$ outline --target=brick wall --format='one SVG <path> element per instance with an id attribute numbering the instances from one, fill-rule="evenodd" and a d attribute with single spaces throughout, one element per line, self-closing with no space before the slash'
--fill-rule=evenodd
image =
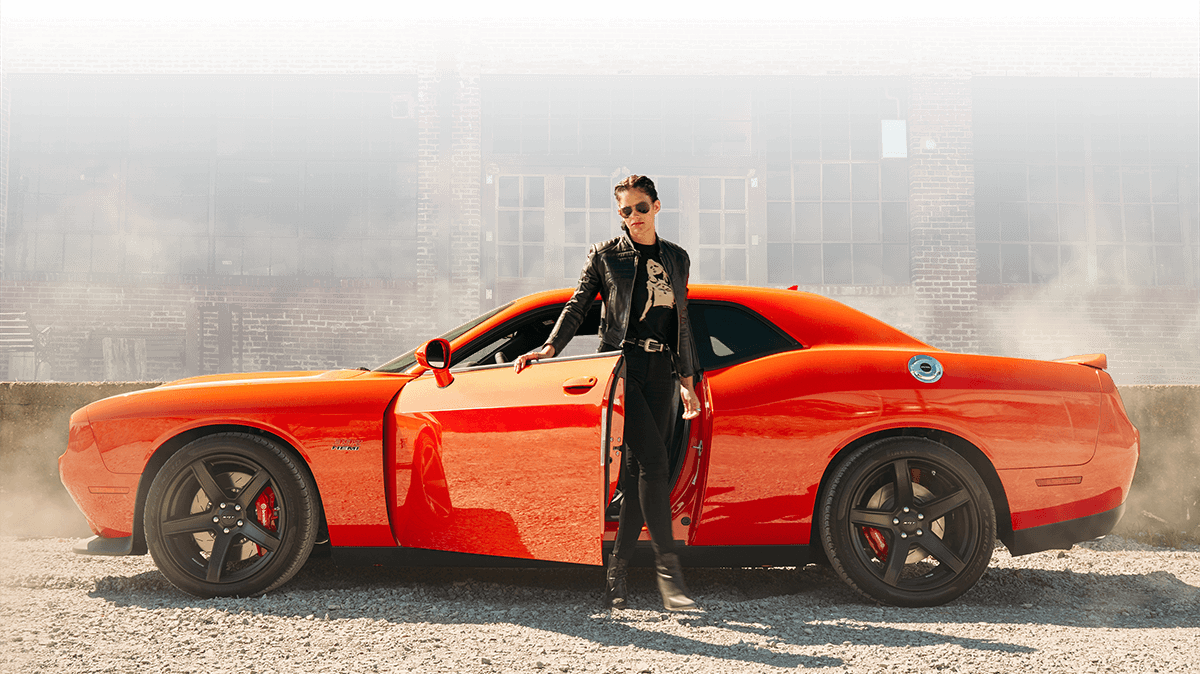
<path id="1" fill-rule="evenodd" d="M 451 251 L 450 286 L 452 290 L 449 314 L 457 325 L 478 315 L 484 303 L 480 256 L 482 233 L 482 145 L 481 130 L 482 102 L 478 63 L 458 62 L 455 68 L 455 98 L 451 109 L 452 118 L 446 126 L 450 133 L 451 189 L 454 206 L 450 245 Z"/>
<path id="2" fill-rule="evenodd" d="M 0 65 L 0 275 L 3 275 L 6 252 L 9 179 L 10 131 L 11 108 L 7 74 L 9 69 L 6 57 L 9 40 L 9 23 L 0 18 Z"/>
<path id="3" fill-rule="evenodd" d="M 153 339 L 145 377 L 162 382 L 189 374 L 219 371 L 219 339 L 218 312 L 223 306 L 232 309 L 234 320 L 232 342 L 235 371 L 301 370 L 380 365 L 431 336 L 428 321 L 421 313 L 426 302 L 413 282 L 353 281 L 308 282 L 289 285 L 226 287 L 220 288 L 183 284 L 156 286 L 45 281 L 4 281 L 2 294 L 7 307 L 31 311 L 39 326 L 52 325 L 47 357 L 51 365 L 50 378 L 61 381 L 91 381 L 105 378 L 99 343 L 104 336 Z M 199 365 L 179 356 L 188 345 L 189 315 L 200 317 Z M 0 362 L 0 380 L 7 375 L 7 359 Z"/>
<path id="4" fill-rule="evenodd" d="M 0 273 L 4 273 L 4 263 L 5 243 L 8 239 L 8 137 L 10 133 L 8 123 L 8 114 L 12 109 L 12 89 L 8 79 L 4 77 L 4 65 L 0 64 Z"/>
<path id="5" fill-rule="evenodd" d="M 1200 289 L 1099 287 L 983 285 L 978 290 L 978 323 L 981 352 L 1015 357 L 1053 359 L 1079 354 L 1102 352 L 1108 355 L 1109 371 L 1118 385 L 1161 384 L 1195 384 L 1200 381 Z"/>
<path id="6" fill-rule="evenodd" d="M 974 179 L 971 122 L 971 92 L 969 79 L 914 77 L 909 118 L 911 268 L 917 318 L 917 336 L 934 346 L 955 351 L 974 351 L 978 349 L 976 322 L 976 262 L 974 236 Z"/>
<path id="7" fill-rule="evenodd" d="M 982 22 L 916 19 L 882 21 L 760 22 L 647 21 L 644 33 L 630 32 L 623 21 L 316 22 L 311 21 L 188 22 L 4 21 L 0 58 L 3 73 L 246 73 L 265 74 L 400 73 L 418 76 L 418 269 L 414 282 L 297 281 L 269 287 L 254 279 L 214 286 L 83 281 L 53 278 L 0 281 L 0 302 L 5 310 L 30 310 L 52 326 L 51 355 L 54 379 L 95 379 L 99 365 L 87 352 L 98 333 L 193 335 L 196 362 L 151 361 L 150 378 L 167 379 L 183 374 L 184 366 L 209 371 L 232 359 L 240 370 L 374 365 L 413 346 L 417 341 L 469 318 L 492 302 L 482 295 L 485 260 L 480 259 L 485 205 L 481 201 L 481 78 L 496 74 L 766 77 L 910 77 L 913 97 L 909 119 L 912 286 L 904 288 L 834 287 L 818 289 L 946 349 L 1044 357 L 1096 350 L 1109 352 L 1118 383 L 1200 383 L 1200 299 L 1195 288 L 1128 289 L 976 285 L 970 84 L 972 76 L 1200 78 L 1200 24 L 1195 20 Z M 227 309 L 235 352 L 221 352 L 220 311 Z M 7 165 L 7 143 L 0 145 L 0 170 Z"/>

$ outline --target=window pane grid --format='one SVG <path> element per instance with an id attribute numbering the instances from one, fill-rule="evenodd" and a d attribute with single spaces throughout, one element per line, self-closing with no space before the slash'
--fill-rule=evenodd
<path id="1" fill-rule="evenodd" d="M 654 183 L 659 189 L 659 201 L 662 205 L 659 214 L 658 233 L 662 238 L 673 243 L 679 243 L 679 176 L 654 176 Z"/>
<path id="2" fill-rule="evenodd" d="M 496 207 L 497 219 L 497 272 L 499 276 L 511 278 L 540 278 L 545 276 L 544 262 L 545 228 L 545 180 L 543 176 L 499 176 Z"/>
<path id="3" fill-rule="evenodd" d="M 770 250 L 768 258 L 768 282 L 774 284 L 826 284 L 887 285 L 908 284 L 910 275 L 908 262 L 907 161 L 890 159 L 876 162 L 818 163 L 795 164 L 791 173 L 773 172 L 768 178 L 767 228 Z M 815 250 L 820 250 L 817 269 L 800 269 L 798 260 L 810 265 Z M 825 242 L 818 249 L 806 242 Z"/>
<path id="4" fill-rule="evenodd" d="M 149 275 L 316 275 L 395 277 L 415 273 L 413 265 L 400 263 L 412 253 L 365 265 L 359 256 L 312 256 L 308 267 L 297 254 L 303 240 L 346 239 L 365 251 L 415 250 L 416 196 L 415 120 L 396 114 L 395 91 L 416 86 L 391 77 L 307 78 L 292 83 L 252 76 L 173 77 L 169 76 L 112 77 L 85 87 L 63 81 L 30 79 L 20 84 L 12 124 L 15 173 L 11 184 L 6 271 Z"/>
<path id="5" fill-rule="evenodd" d="M 747 181 L 743 178 L 702 177 L 699 181 L 699 232 L 700 254 L 696 272 L 697 281 L 745 283 L 748 274 L 747 191 Z"/>
<path id="6" fill-rule="evenodd" d="M 882 120 L 906 118 L 905 88 L 884 83 L 804 82 L 789 91 L 768 93 L 763 96 L 759 146 L 770 171 L 766 177 L 767 220 L 767 281 L 774 285 L 804 284 L 900 285 L 910 283 L 907 159 L 881 159 Z"/>
<path id="7" fill-rule="evenodd" d="M 1095 85 L 1060 86 L 1045 92 L 1026 82 L 988 82 L 977 84 L 975 99 L 976 179 L 976 212 L 980 283 L 1085 283 L 1145 285 L 1194 285 L 1200 282 L 1195 271 L 1200 236 L 1189 192 L 1195 192 L 1197 153 L 1189 134 L 1176 118 L 1195 119 L 1195 95 L 1154 84 L 1140 85 L 1145 91 L 1103 91 Z"/>
<path id="8" fill-rule="evenodd" d="M 572 277 L 581 270 L 586 260 L 586 251 L 592 244 L 609 239 L 619 233 L 619 218 L 616 213 L 609 178 L 600 176 L 566 176 L 564 180 L 564 276 Z"/>

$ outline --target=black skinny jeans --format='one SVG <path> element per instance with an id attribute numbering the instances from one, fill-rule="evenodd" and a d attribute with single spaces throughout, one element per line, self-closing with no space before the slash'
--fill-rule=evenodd
<path id="1" fill-rule="evenodd" d="M 627 346 L 624 351 L 626 368 L 624 438 L 622 481 L 623 500 L 620 511 L 619 526 L 613 553 L 617 558 L 631 559 L 644 522 L 649 532 L 656 559 L 675 550 L 670 514 L 669 497 L 670 493 L 668 456 L 665 441 L 668 437 L 674 421 L 671 417 L 675 398 L 681 394 L 669 352 L 650 352 Z"/>

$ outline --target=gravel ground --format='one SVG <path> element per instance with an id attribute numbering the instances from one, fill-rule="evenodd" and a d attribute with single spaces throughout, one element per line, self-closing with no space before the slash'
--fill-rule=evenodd
<path id="1" fill-rule="evenodd" d="M 1200 547 L 1156 548 L 1113 536 L 1063 552 L 1054 551 L 1015 558 L 999 547 L 987 573 L 975 588 L 948 606 L 925 610 L 881 607 L 859 601 L 827 568 L 690 570 L 687 578 L 704 613 L 672 615 L 657 609 L 657 595 L 648 568 L 631 572 L 632 610 L 611 613 L 598 609 L 603 573 L 598 569 L 534 570 L 341 568 L 315 558 L 289 584 L 263 598 L 200 600 L 175 591 L 155 570 L 148 556 L 123 558 L 85 557 L 70 553 L 75 539 L 0 539 L 0 666 L 3 672 L 363 672 L 768 672 L 790 669 L 865 672 L 1195 672 L 1200 670 Z"/>

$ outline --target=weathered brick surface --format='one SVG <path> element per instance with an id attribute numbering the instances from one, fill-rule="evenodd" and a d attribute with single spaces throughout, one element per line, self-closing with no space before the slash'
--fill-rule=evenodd
<path id="1" fill-rule="evenodd" d="M 481 80 L 491 75 L 540 74 L 647 77 L 907 77 L 913 93 L 909 118 L 912 286 L 899 289 L 840 287 L 816 288 L 946 349 L 1048 357 L 1097 350 L 1109 352 L 1118 383 L 1200 382 L 1200 299 L 1195 288 L 1122 289 L 1097 287 L 977 286 L 975 278 L 973 140 L 971 134 L 971 80 L 976 77 L 1200 78 L 1200 24 L 1195 20 L 1115 20 L 973 21 L 918 18 L 880 21 L 739 21 L 648 20 L 642 32 L 630 31 L 625 19 L 574 21 L 546 19 L 354 22 L 350 21 L 4 21 L 0 71 L 11 73 L 238 74 L 404 73 L 418 78 L 418 245 L 415 280 L 402 282 L 249 279 L 210 285 L 39 277 L 0 280 L 0 308 L 32 311 L 52 327 L 50 355 L 54 378 L 77 380 L 96 378 L 100 364 L 86 349 L 100 332 L 177 336 L 185 332 L 189 309 L 201 308 L 202 371 L 221 367 L 213 312 L 230 305 L 239 346 L 232 357 L 238 370 L 373 365 L 488 307 L 481 253 L 484 228 Z M 151 360 L 148 376 L 167 379 L 184 373 L 178 359 Z M 7 169 L 7 97 L 0 118 L 0 174 Z M 0 219 L 0 259 L 6 236 Z M 7 213 L 0 190 L 0 218 Z"/>
<path id="2" fill-rule="evenodd" d="M 12 109 L 12 91 L 7 79 L 2 76 L 5 67 L 0 64 L 0 273 L 4 273 L 4 261 L 5 243 L 8 239 L 8 139 L 10 135 L 8 123 L 8 118 Z"/>
<path id="3" fill-rule="evenodd" d="M 1042 360 L 1096 352 L 1107 353 L 1110 373 L 1119 385 L 1154 384 L 1194 384 L 1200 380 L 1200 290 L 1172 288 L 1127 288 L 1116 286 L 999 286 L 983 285 L 978 291 L 978 320 L 981 352 Z"/>
<path id="4" fill-rule="evenodd" d="M 910 186 L 911 270 L 917 316 L 918 336 L 934 346 L 956 351 L 974 351 L 978 349 L 976 325 L 976 267 L 974 233 L 974 183 L 970 81 L 965 79 L 920 77 L 913 79 L 912 100 L 910 111 Z"/>
<path id="5" fill-rule="evenodd" d="M 234 351 L 233 371 L 303 370 L 380 365 L 430 336 L 428 318 L 419 314 L 424 301 L 411 282 L 353 281 L 309 282 L 292 285 L 217 287 L 182 284 L 156 286 L 42 281 L 2 282 L 5 306 L 34 312 L 35 318 L 51 328 L 49 348 L 50 378 L 61 381 L 89 381 L 103 378 L 103 364 L 97 341 L 103 335 L 157 336 L 184 342 L 188 310 L 205 309 L 203 366 L 199 372 L 218 371 L 216 311 L 222 305 L 236 306 L 234 331 L 240 337 Z M 147 359 L 147 379 L 168 380 L 186 375 L 184 362 L 177 358 Z"/>
<path id="6" fill-rule="evenodd" d="M 451 109 L 452 118 L 447 125 L 450 132 L 450 167 L 453 214 L 450 247 L 451 260 L 449 286 L 452 290 L 450 316 L 454 324 L 461 324 L 478 314 L 483 300 L 482 293 L 480 254 L 482 227 L 482 197 L 481 193 L 482 153 L 481 125 L 482 103 L 478 63 L 460 61 L 455 68 L 455 96 Z"/>

